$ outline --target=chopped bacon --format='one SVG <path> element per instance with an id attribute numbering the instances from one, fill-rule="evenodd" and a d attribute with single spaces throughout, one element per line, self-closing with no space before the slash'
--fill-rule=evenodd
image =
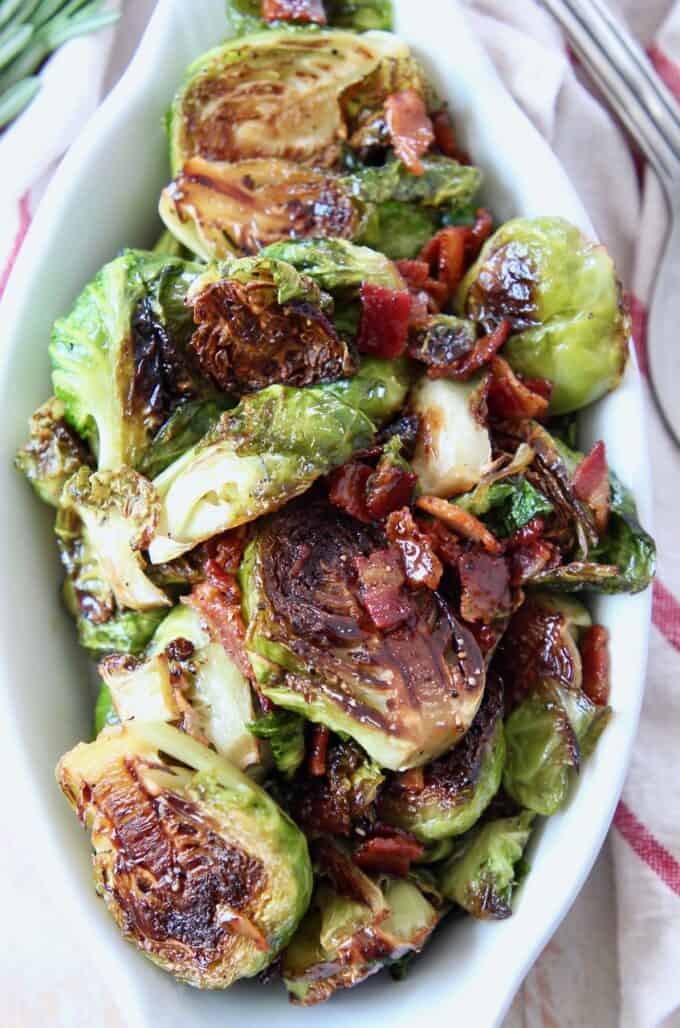
<path id="1" fill-rule="evenodd" d="M 493 219 L 489 211 L 484 208 L 479 208 L 476 212 L 474 225 L 469 229 L 466 244 L 466 251 L 468 259 L 474 260 L 478 255 L 482 246 L 493 230 Z"/>
<path id="2" fill-rule="evenodd" d="M 361 462 L 353 461 L 342 466 L 332 473 L 329 479 L 329 499 L 331 503 L 353 517 L 365 523 L 370 523 L 371 517 L 366 506 L 366 485 L 374 470 L 370 466 Z"/>
<path id="3" fill-rule="evenodd" d="M 413 837 L 399 836 L 394 835 L 389 837 L 376 836 L 367 840 L 360 845 L 354 853 L 353 858 L 356 864 L 364 870 L 375 871 L 380 871 L 400 877 L 408 877 L 411 862 L 420 859 L 424 853 L 424 846 Z"/>
<path id="4" fill-rule="evenodd" d="M 411 296 L 407 290 L 398 290 L 365 282 L 360 287 L 361 313 L 357 342 L 358 351 L 385 358 L 395 358 L 402 355 L 406 347 L 411 311 Z"/>
<path id="5" fill-rule="evenodd" d="M 507 564 L 503 557 L 491 555 L 481 550 L 471 550 L 460 557 L 458 563 L 461 586 L 461 596 L 460 607 L 462 616 L 466 621 L 487 623 L 508 616 L 512 611 L 512 602 L 509 585 L 509 573 Z"/>
<path id="6" fill-rule="evenodd" d="M 414 259 L 409 260 L 403 259 L 395 262 L 398 269 L 402 277 L 410 287 L 419 288 L 423 287 L 429 278 L 430 272 L 430 267 L 428 262 L 424 260 Z"/>
<path id="7" fill-rule="evenodd" d="M 510 570 L 510 585 L 517 588 L 529 581 L 540 572 L 560 563 L 561 557 L 559 551 L 555 545 L 543 539 L 537 538 L 513 548 L 508 555 L 508 559 Z"/>
<path id="8" fill-rule="evenodd" d="M 446 156 L 460 161 L 460 153 L 458 149 L 454 128 L 449 113 L 445 108 L 433 114 L 431 117 L 436 144 L 442 153 Z"/>
<path id="9" fill-rule="evenodd" d="M 598 441 L 592 448 L 590 452 L 580 463 L 576 469 L 573 478 L 573 485 L 576 496 L 593 510 L 597 531 L 602 534 L 606 531 L 609 515 L 611 496 L 609 474 L 605 446 L 602 441 Z"/>
<path id="10" fill-rule="evenodd" d="M 462 552 L 462 545 L 459 537 L 447 529 L 441 521 L 437 520 L 426 521 L 419 518 L 416 523 L 418 527 L 429 539 L 435 551 L 442 561 L 457 569 L 459 558 Z"/>
<path id="11" fill-rule="evenodd" d="M 261 10 L 263 19 L 269 22 L 278 20 L 311 23 L 323 25 L 327 24 L 327 19 L 322 0 L 262 0 Z"/>
<path id="12" fill-rule="evenodd" d="M 604 706 L 608 703 L 610 687 L 610 666 L 608 646 L 609 638 L 608 630 L 600 624 L 595 624 L 585 629 L 580 640 L 580 648 L 583 672 L 582 685 L 583 690 L 592 702 L 600 706 Z"/>
<path id="13" fill-rule="evenodd" d="M 459 506 L 446 500 L 432 496 L 422 496 L 416 501 L 416 505 L 427 513 L 443 522 L 460 536 L 473 542 L 481 544 L 489 553 L 498 554 L 503 553 L 503 546 L 477 517 Z"/>
<path id="14" fill-rule="evenodd" d="M 420 158 L 427 152 L 435 138 L 433 126 L 427 112 L 423 98 L 414 89 L 406 89 L 387 97 L 385 104 L 385 121 L 392 146 L 396 155 L 413 175 L 422 175 L 424 170 Z"/>
<path id="15" fill-rule="evenodd" d="M 326 726 L 319 724 L 312 725 L 311 739 L 308 760 L 308 769 L 311 776 L 318 777 L 323 776 L 326 772 L 326 760 L 329 737 L 329 730 Z"/>
<path id="16" fill-rule="evenodd" d="M 390 630 L 405 621 L 411 615 L 411 606 L 403 589 L 405 577 L 399 554 L 391 548 L 373 551 L 368 557 L 358 556 L 354 561 L 359 581 L 358 597 L 378 630 Z"/>
<path id="17" fill-rule="evenodd" d="M 433 548 L 429 536 L 419 530 L 409 508 L 405 507 L 390 514 L 387 520 L 386 533 L 389 540 L 400 552 L 408 584 L 414 587 L 425 586 L 433 590 L 437 588 L 443 573 L 443 567 Z"/>
<path id="18" fill-rule="evenodd" d="M 234 575 L 238 573 L 246 543 L 247 530 L 245 525 L 224 532 L 210 539 L 206 544 L 206 550 L 209 560 L 219 565 L 223 573 Z"/>
<path id="19" fill-rule="evenodd" d="M 468 229 L 464 226 L 454 226 L 442 229 L 433 236 L 423 247 L 419 256 L 419 260 L 426 262 L 439 281 L 445 285 L 449 295 L 457 288 L 463 276 L 465 269 L 465 245 Z"/>
<path id="20" fill-rule="evenodd" d="M 513 533 L 507 541 L 506 545 L 509 550 L 538 540 L 543 533 L 545 526 L 545 519 L 540 515 L 533 518 Z"/>
<path id="21" fill-rule="evenodd" d="M 518 378 L 507 361 L 496 355 L 491 362 L 491 375 L 488 394 L 488 408 L 492 417 L 500 419 L 534 419 L 544 416 L 547 411 L 549 398 L 532 389 Z"/>
<path id="22" fill-rule="evenodd" d="M 417 477 L 414 473 L 391 463 L 386 459 L 382 459 L 379 463 L 375 472 L 371 475 L 366 484 L 365 501 L 366 508 L 370 516 L 377 520 L 382 520 L 394 511 L 410 503 Z"/>
<path id="23" fill-rule="evenodd" d="M 245 647 L 245 628 L 242 616 L 240 588 L 236 579 L 232 575 L 229 591 L 208 582 L 196 584 L 185 601 L 196 610 L 207 624 L 208 628 L 246 677 L 253 678 L 253 673 Z"/>
<path id="24" fill-rule="evenodd" d="M 468 626 L 479 646 L 483 656 L 487 655 L 495 648 L 502 636 L 507 623 L 503 620 L 500 624 L 494 625 L 472 622 Z"/>
<path id="25" fill-rule="evenodd" d="M 553 386 L 551 382 L 545 378 L 529 377 L 524 377 L 521 381 L 526 388 L 544 398 L 549 402 L 553 391 Z"/>
<path id="26" fill-rule="evenodd" d="M 473 348 L 469 353 L 457 358 L 447 366 L 434 366 L 428 367 L 427 374 L 428 378 L 440 378 L 445 377 L 460 381 L 465 381 L 480 370 L 487 363 L 492 360 L 497 352 L 505 343 L 510 332 L 510 321 L 504 318 L 493 331 L 477 340 Z"/>
<path id="27" fill-rule="evenodd" d="M 429 294 L 425 289 L 414 291 L 411 292 L 411 306 L 409 320 L 409 328 L 417 328 L 425 327 L 435 305 Z"/>

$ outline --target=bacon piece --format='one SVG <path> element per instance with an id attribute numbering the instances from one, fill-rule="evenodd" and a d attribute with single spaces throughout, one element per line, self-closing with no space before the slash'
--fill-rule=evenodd
<path id="1" fill-rule="evenodd" d="M 500 624 L 494 625 L 472 622 L 468 626 L 479 646 L 483 656 L 487 655 L 495 648 L 502 637 L 508 621 L 503 620 Z"/>
<path id="2" fill-rule="evenodd" d="M 427 151 L 435 139 L 433 126 L 427 112 L 423 98 L 414 89 L 406 89 L 387 97 L 385 104 L 385 120 L 391 143 L 396 155 L 413 175 L 422 175 L 424 170 L 420 159 Z"/>
<path id="3" fill-rule="evenodd" d="M 449 296 L 457 288 L 463 276 L 465 269 L 465 246 L 468 229 L 464 226 L 455 226 L 442 229 L 425 244 L 420 253 L 419 259 L 426 262 L 439 281 L 445 285 Z"/>
<path id="4" fill-rule="evenodd" d="M 390 630 L 405 621 L 411 613 L 411 606 L 403 590 L 405 578 L 399 554 L 391 548 L 373 551 L 368 557 L 358 556 L 353 561 L 358 575 L 359 583 L 358 597 L 378 630 Z"/>
<path id="5" fill-rule="evenodd" d="M 410 287 L 419 288 L 423 287 L 429 278 L 430 272 L 430 267 L 428 261 L 417 259 L 402 259 L 395 262 L 398 269 L 401 275 Z"/>
<path id="6" fill-rule="evenodd" d="M 456 535 L 448 530 L 440 520 L 433 520 L 427 521 L 419 518 L 416 523 L 419 529 L 427 536 L 440 559 L 451 566 L 457 569 L 459 556 L 463 553 L 461 541 Z"/>
<path id="7" fill-rule="evenodd" d="M 478 256 L 483 244 L 493 231 L 493 219 L 489 211 L 484 208 L 479 208 L 476 212 L 474 225 L 469 229 L 466 244 L 466 254 L 469 260 L 474 260 Z"/>
<path id="8" fill-rule="evenodd" d="M 322 0 L 262 0 L 261 10 L 263 18 L 268 22 L 279 20 L 327 25 L 327 19 Z"/>
<path id="9" fill-rule="evenodd" d="M 365 841 L 355 851 L 353 857 L 356 864 L 365 870 L 374 871 L 380 871 L 400 877 L 407 877 L 410 869 L 410 864 L 424 855 L 424 846 L 414 838 L 400 835 L 394 835 L 389 837 L 376 836 Z"/>
<path id="10" fill-rule="evenodd" d="M 514 588 L 525 584 L 541 571 L 559 564 L 561 559 L 559 551 L 555 545 L 543 539 L 535 539 L 516 547 L 507 555 L 510 569 L 510 583 Z"/>
<path id="11" fill-rule="evenodd" d="M 357 342 L 358 350 L 362 352 L 389 359 L 401 356 L 406 347 L 411 309 L 411 296 L 407 290 L 397 290 L 365 282 L 360 287 L 361 313 Z"/>
<path id="12" fill-rule="evenodd" d="M 608 703 L 610 688 L 610 664 L 608 647 L 609 637 L 609 632 L 603 625 L 595 624 L 585 629 L 581 636 L 580 645 L 583 672 L 582 689 L 593 703 L 600 706 L 604 706 Z"/>
<path id="13" fill-rule="evenodd" d="M 458 159 L 460 163 L 465 163 L 460 160 L 458 147 L 453 124 L 447 109 L 442 109 L 431 116 L 436 145 L 445 156 L 455 159 Z"/>
<path id="14" fill-rule="evenodd" d="M 232 576 L 228 592 L 208 581 L 195 585 L 185 601 L 196 610 L 207 624 L 210 631 L 223 647 L 245 676 L 252 679 L 253 673 L 245 647 L 245 629 L 241 609 L 241 592 L 236 578 Z"/>
<path id="15" fill-rule="evenodd" d="M 309 754 L 308 759 L 308 769 L 311 776 L 318 777 L 325 775 L 326 771 L 326 759 L 329 737 L 329 730 L 326 726 L 319 724 L 314 724 L 312 728 Z"/>
<path id="16" fill-rule="evenodd" d="M 443 573 L 443 567 L 432 547 L 429 537 L 420 531 L 408 507 L 404 507 L 388 515 L 386 533 L 389 540 L 400 552 L 408 584 L 414 587 L 425 586 L 434 591 L 438 586 Z"/>
<path id="17" fill-rule="evenodd" d="M 477 340 L 472 351 L 454 360 L 447 366 L 429 366 L 426 375 L 430 378 L 449 378 L 459 381 L 467 380 L 489 362 L 506 341 L 510 332 L 510 321 L 504 318 L 493 331 Z"/>
<path id="18" fill-rule="evenodd" d="M 329 500 L 334 505 L 360 521 L 367 523 L 371 522 L 371 517 L 366 506 L 366 485 L 374 470 L 370 466 L 361 462 L 354 461 L 344 465 L 332 473 L 329 479 L 330 486 L 329 493 Z"/>
<path id="19" fill-rule="evenodd" d="M 377 469 L 369 478 L 366 485 L 365 500 L 366 509 L 371 517 L 377 520 L 382 520 L 394 511 L 409 504 L 417 478 L 414 473 L 391 463 L 386 458 L 379 462 Z"/>
<path id="20" fill-rule="evenodd" d="M 503 546 L 477 517 L 464 509 L 446 500 L 432 496 L 422 496 L 416 501 L 416 505 L 427 513 L 443 522 L 460 536 L 472 542 L 481 544 L 489 553 L 498 554 L 503 553 Z"/>
<path id="21" fill-rule="evenodd" d="M 545 520 L 542 516 L 538 515 L 514 532 L 506 542 L 506 548 L 512 549 L 537 541 L 543 533 L 545 526 Z"/>
<path id="22" fill-rule="evenodd" d="M 596 527 L 601 536 L 606 530 L 610 510 L 611 494 L 608 465 L 607 463 L 605 445 L 601 440 L 594 444 L 589 454 L 579 464 L 575 471 L 573 478 L 573 485 L 576 496 L 590 507 L 594 514 Z"/>
<path id="23" fill-rule="evenodd" d="M 471 550 L 459 557 L 458 568 L 462 588 L 460 606 L 462 616 L 466 621 L 486 623 L 509 616 L 512 611 L 512 601 L 509 585 L 509 571 L 505 560 L 499 556 L 494 556 L 482 551 Z"/>
<path id="24" fill-rule="evenodd" d="M 247 529 L 244 525 L 226 531 L 210 539 L 206 544 L 206 551 L 209 559 L 218 564 L 223 572 L 233 576 L 238 573 L 246 543 Z"/>
<path id="25" fill-rule="evenodd" d="M 491 362 L 491 374 L 488 393 L 488 406 L 491 416 L 498 419 L 534 419 L 544 416 L 548 409 L 548 398 L 531 389 L 516 376 L 509 363 L 503 358 L 496 355 Z"/>

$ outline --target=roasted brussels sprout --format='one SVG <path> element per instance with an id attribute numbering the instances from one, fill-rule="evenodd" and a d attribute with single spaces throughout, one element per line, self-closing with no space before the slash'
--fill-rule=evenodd
<path id="1" fill-rule="evenodd" d="M 370 445 L 378 426 L 399 411 L 408 390 L 408 370 L 398 361 L 365 360 L 355 378 L 327 385 L 302 389 L 274 385 L 244 398 L 233 412 L 224 414 L 216 426 L 200 443 L 167 468 L 153 483 L 161 499 L 161 514 L 157 533 L 148 550 L 153 564 L 168 561 L 218 532 L 252 520 L 278 507 L 307 489 L 320 476 L 348 460 L 354 450 Z"/>
<path id="2" fill-rule="evenodd" d="M 115 713 L 122 722 L 153 721 L 173 723 L 200 741 L 213 746 L 215 750 L 242 769 L 259 761 L 259 747 L 247 726 L 253 715 L 251 691 L 248 681 L 220 643 L 213 640 L 202 624 L 198 614 L 189 604 L 183 603 L 175 607 L 159 626 L 150 643 L 144 659 L 114 653 L 99 663 L 99 672 L 110 692 Z"/>
<path id="3" fill-rule="evenodd" d="M 396 567 L 380 531 L 340 514 L 322 499 L 290 506 L 264 523 L 243 557 L 241 576 L 247 646 L 262 692 L 277 704 L 354 738 L 380 766 L 396 770 L 424 764 L 450 748 L 468 729 L 480 703 L 484 687 L 484 663 L 473 636 L 457 622 L 444 599 L 428 589 L 407 593 L 394 575 Z"/>
<path id="4" fill-rule="evenodd" d="M 199 387 L 187 362 L 184 347 L 192 332 L 191 313 L 183 306 L 187 290 L 197 270 L 195 266 L 165 255 L 129 250 L 103 268 L 79 296 L 70 314 L 55 323 L 50 347 L 55 395 L 63 403 L 65 421 L 87 441 L 97 457 L 99 469 L 117 468 L 122 465 L 138 466 L 150 439 L 178 403 L 197 394 Z"/>
<path id="5" fill-rule="evenodd" d="M 208 433 L 214 426 L 222 413 L 233 404 L 225 397 L 218 400 L 204 400 L 188 401 L 177 407 L 152 439 L 140 463 L 139 471 L 151 480 L 157 476 Z"/>
<path id="6" fill-rule="evenodd" d="M 66 484 L 62 493 L 56 528 L 65 567 L 77 593 L 91 597 L 91 603 L 101 608 L 99 616 L 92 620 L 107 621 L 114 608 L 114 601 L 118 608 L 140 611 L 171 605 L 167 596 L 146 575 L 141 551 L 147 548 L 155 530 L 159 514 L 159 502 L 153 488 L 145 478 L 130 468 L 122 467 L 115 471 L 93 472 L 84 466 Z"/>
<path id="7" fill-rule="evenodd" d="M 547 378 L 553 386 L 549 412 L 559 414 L 580 409 L 615 387 L 620 380 L 627 360 L 630 330 L 613 264 L 605 249 L 585 238 L 574 226 L 559 218 L 517 219 L 507 222 L 485 243 L 478 260 L 465 277 L 460 292 L 460 306 L 466 315 L 490 329 L 507 317 L 512 323 L 512 334 L 502 352 L 515 370 L 525 376 Z"/>
<path id="8" fill-rule="evenodd" d="M 161 622 L 167 614 L 167 607 L 162 607 L 143 611 L 129 610 L 106 613 L 103 620 L 97 619 L 98 603 L 92 603 L 92 594 L 81 593 L 79 597 L 72 581 L 67 578 L 64 588 L 65 600 L 68 609 L 76 620 L 79 643 L 95 657 L 111 653 L 139 654 L 143 651 Z M 89 616 L 94 606 L 95 619 Z"/>
<path id="9" fill-rule="evenodd" d="M 411 407 L 421 420 L 415 454 L 412 463 L 422 493 L 445 498 L 469 490 L 479 482 L 492 457 L 490 437 L 488 430 L 477 416 L 476 407 L 479 384 L 477 380 L 462 382 L 422 378 L 414 388 L 411 397 Z"/>
<path id="10" fill-rule="evenodd" d="M 500 680 L 490 675 L 480 710 L 465 736 L 448 753 L 429 764 L 424 769 L 422 787 L 413 788 L 408 781 L 402 783 L 397 775 L 380 795 L 378 809 L 381 820 L 408 830 L 423 842 L 429 843 L 467 832 L 477 821 L 499 788 L 505 759 L 505 747 L 502 722 L 503 696 Z"/>
<path id="11" fill-rule="evenodd" d="M 40 499 L 52 506 L 57 508 L 64 484 L 80 467 L 91 462 L 91 457 L 86 447 L 64 420 L 64 405 L 53 396 L 33 414 L 30 421 L 30 438 L 18 452 L 15 462 L 18 469 L 27 477 Z"/>
<path id="12" fill-rule="evenodd" d="M 327 13 L 329 24 L 356 31 L 379 30 L 390 31 L 393 27 L 392 4 L 391 0 L 324 0 L 324 6 Z"/>
<path id="13" fill-rule="evenodd" d="M 324 881 L 317 888 L 309 911 L 283 955 L 281 973 L 292 1000 L 305 1006 L 326 1000 L 338 989 L 352 987 L 406 953 L 420 951 L 438 922 L 439 914 L 412 882 L 383 875 L 373 882 L 367 879 L 379 896 L 372 906 L 338 892 Z"/>
<path id="14" fill-rule="evenodd" d="M 131 727 L 107 729 L 95 742 L 76 746 L 60 760 L 56 773 L 61 788 L 90 833 L 96 888 L 124 935 L 152 961 L 181 980 L 201 988 L 225 988 L 240 978 L 254 976 L 272 961 L 290 939 L 309 903 L 312 884 L 311 866 L 304 836 L 264 791 L 223 758 L 170 725 L 140 722 Z"/>
<path id="15" fill-rule="evenodd" d="M 103 729 L 120 724 L 120 719 L 117 714 L 113 704 L 113 699 L 110 690 L 106 684 L 102 684 L 99 691 L 95 705 L 94 722 L 94 736 L 96 737 Z"/>
<path id="16" fill-rule="evenodd" d="M 314 280 L 321 289 L 331 292 L 338 290 L 357 289 L 363 282 L 398 289 L 404 287 L 404 282 L 395 265 L 381 253 L 366 246 L 359 246 L 342 239 L 311 239 L 298 242 L 280 242 L 267 247 L 264 253 L 267 257 L 285 261 Z"/>
<path id="17" fill-rule="evenodd" d="M 460 840 L 458 849 L 440 869 L 437 876 L 439 886 L 444 896 L 478 919 L 506 919 L 512 913 L 510 903 L 512 895 L 518 881 L 518 871 L 524 850 L 528 841 L 534 814 L 523 810 L 518 816 L 491 821 Z"/>
<path id="18" fill-rule="evenodd" d="M 539 515 L 550 514 L 554 509 L 552 503 L 524 476 L 508 476 L 487 486 L 481 485 L 471 493 L 459 496 L 456 503 L 482 519 L 496 537 L 508 537 Z"/>
<path id="19" fill-rule="evenodd" d="M 305 759 L 304 719 L 286 710 L 273 710 L 249 723 L 247 727 L 253 736 L 268 741 L 275 766 L 278 772 L 287 777 L 293 775 Z"/>

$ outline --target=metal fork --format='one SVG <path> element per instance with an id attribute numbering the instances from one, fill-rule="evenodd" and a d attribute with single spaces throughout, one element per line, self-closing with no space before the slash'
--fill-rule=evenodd
<path id="1" fill-rule="evenodd" d="M 680 445 L 680 107 L 659 77 L 639 45 L 608 9 L 603 0 L 543 0 L 544 5 L 562 25 L 575 51 L 611 106 L 639 145 L 655 172 L 663 188 L 668 205 L 669 225 L 662 257 L 657 270 L 648 323 L 648 353 L 651 379 L 657 405 L 676 444 Z"/>

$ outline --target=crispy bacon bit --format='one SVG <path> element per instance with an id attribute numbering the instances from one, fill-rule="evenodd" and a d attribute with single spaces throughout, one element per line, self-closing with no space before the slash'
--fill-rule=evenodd
<path id="1" fill-rule="evenodd" d="M 611 495 L 608 464 L 607 463 L 605 445 L 602 441 L 598 441 L 592 448 L 590 452 L 580 463 L 576 469 L 573 479 L 573 485 L 576 496 L 590 507 L 593 511 L 598 532 L 602 534 L 606 531 L 609 515 Z"/>
<path id="2" fill-rule="evenodd" d="M 428 262 L 424 260 L 414 259 L 409 260 L 403 259 L 395 262 L 400 273 L 409 286 L 418 289 L 423 287 L 429 278 L 430 272 L 430 267 Z"/>
<path id="3" fill-rule="evenodd" d="M 502 636 L 507 624 L 507 620 L 503 620 L 496 625 L 485 624 L 472 622 L 468 626 L 479 646 L 483 656 L 486 656 L 494 650 Z"/>
<path id="4" fill-rule="evenodd" d="M 503 546 L 477 517 L 459 506 L 441 498 L 430 496 L 422 496 L 416 501 L 416 505 L 427 513 L 443 522 L 461 537 L 482 545 L 489 553 L 498 554 L 503 553 Z"/>
<path id="5" fill-rule="evenodd" d="M 457 358 L 447 366 L 435 365 L 428 367 L 427 374 L 429 378 L 450 378 L 460 381 L 465 381 L 475 374 L 487 363 L 494 358 L 497 351 L 506 343 L 510 330 L 510 322 L 503 319 L 492 332 L 480 338 L 469 353 Z"/>
<path id="6" fill-rule="evenodd" d="M 443 573 L 443 566 L 434 551 L 429 536 L 420 531 L 408 507 L 405 507 L 390 514 L 387 520 L 386 533 L 389 540 L 400 552 L 408 584 L 414 588 L 422 586 L 435 590 L 438 586 Z"/>
<path id="7" fill-rule="evenodd" d="M 580 647 L 583 674 L 582 683 L 583 690 L 592 702 L 600 706 L 606 706 L 609 700 L 610 684 L 610 666 L 608 646 L 609 638 L 609 632 L 603 625 L 595 624 L 585 629 L 580 640 Z"/>
<path id="8" fill-rule="evenodd" d="M 459 558 L 458 567 L 462 589 L 460 607 L 462 616 L 466 621 L 487 623 L 510 615 L 512 611 L 512 601 L 509 585 L 509 571 L 505 560 L 499 556 L 493 556 L 483 551 L 470 550 Z"/>
<path id="9" fill-rule="evenodd" d="M 510 583 L 514 588 L 525 584 L 542 571 L 558 565 L 561 560 L 560 552 L 554 544 L 542 539 L 538 539 L 517 547 L 510 552 L 508 558 L 510 570 Z"/>
<path id="10" fill-rule="evenodd" d="M 405 577 L 399 554 L 391 548 L 373 551 L 368 557 L 360 556 L 355 557 L 354 564 L 359 580 L 358 597 L 378 630 L 390 630 L 405 621 L 411 613 L 411 606 L 403 589 Z"/>
<path id="11" fill-rule="evenodd" d="M 206 550 L 208 558 L 218 563 L 224 573 L 236 575 L 239 570 L 247 538 L 247 529 L 244 525 L 224 532 L 210 539 L 206 544 Z"/>
<path id="12" fill-rule="evenodd" d="M 435 138 L 433 126 L 427 112 L 423 98 L 414 89 L 406 89 L 387 97 L 385 104 L 385 120 L 390 140 L 396 155 L 413 175 L 422 175 L 424 170 L 420 158 L 427 152 Z"/>
<path id="13" fill-rule="evenodd" d="M 479 208 L 476 212 L 474 225 L 469 229 L 466 244 L 466 254 L 469 260 L 474 260 L 478 255 L 485 241 L 491 234 L 493 230 L 493 218 L 488 210 L 484 208 Z"/>
<path id="14" fill-rule="evenodd" d="M 463 226 L 455 226 L 442 229 L 426 243 L 418 258 L 427 263 L 433 275 L 447 287 L 447 299 L 458 286 L 463 276 L 465 269 L 465 246 L 468 229 Z"/>
<path id="15" fill-rule="evenodd" d="M 507 541 L 506 545 L 509 550 L 534 542 L 540 538 L 545 528 L 545 519 L 540 515 L 535 517 L 514 532 Z"/>
<path id="16" fill-rule="evenodd" d="M 245 628 L 242 617 L 240 588 L 235 577 L 231 577 L 229 592 L 209 582 L 204 582 L 194 586 L 186 602 L 195 609 L 206 623 L 211 633 L 221 644 L 245 676 L 249 678 L 254 677 L 245 646 Z"/>
<path id="17" fill-rule="evenodd" d="M 384 358 L 392 359 L 402 355 L 406 347 L 411 309 L 411 296 L 407 290 L 397 290 L 365 282 L 361 286 L 360 292 L 361 304 L 361 315 L 357 343 L 359 351 Z"/>
<path id="18" fill-rule="evenodd" d="M 540 418 L 547 413 L 549 398 L 530 388 L 516 376 L 508 362 L 499 356 L 494 356 L 491 362 L 491 374 L 488 397 L 488 405 L 491 416 L 498 419 L 511 419 Z"/>
<path id="19" fill-rule="evenodd" d="M 319 777 L 325 775 L 326 771 L 326 760 L 329 737 L 329 730 L 326 726 L 319 724 L 314 724 L 312 728 L 310 746 L 308 758 L 308 766 L 309 774 L 315 777 Z"/>
<path id="20" fill-rule="evenodd" d="M 459 556 L 463 553 L 461 541 L 458 536 L 448 530 L 440 520 L 433 520 L 418 519 L 416 523 L 419 529 L 427 536 L 440 559 L 451 566 L 457 569 Z"/>
<path id="21" fill-rule="evenodd" d="M 365 503 L 367 511 L 373 519 L 382 520 L 394 511 L 409 504 L 417 478 L 414 473 L 393 464 L 388 459 L 382 459 L 379 463 L 377 469 L 367 480 L 365 496 Z"/>
<path id="22" fill-rule="evenodd" d="M 331 474 L 330 479 L 329 500 L 334 505 L 360 521 L 368 523 L 372 520 L 366 505 L 366 485 L 374 470 L 369 465 L 355 461 L 344 465 Z"/>
<path id="23" fill-rule="evenodd" d="M 312 23 L 323 25 L 327 24 L 327 19 L 322 0 L 262 0 L 262 17 L 268 22 L 279 20 Z"/>
<path id="24" fill-rule="evenodd" d="M 364 870 L 382 872 L 401 877 L 407 877 L 410 869 L 410 864 L 423 856 L 425 847 L 414 838 L 400 835 L 395 835 L 388 837 L 377 836 L 363 842 L 354 853 L 353 858 L 356 864 Z"/>
<path id="25" fill-rule="evenodd" d="M 445 108 L 431 115 L 431 118 L 436 144 L 444 156 L 459 160 L 460 163 L 466 163 L 461 161 L 454 129 L 449 113 Z"/>

